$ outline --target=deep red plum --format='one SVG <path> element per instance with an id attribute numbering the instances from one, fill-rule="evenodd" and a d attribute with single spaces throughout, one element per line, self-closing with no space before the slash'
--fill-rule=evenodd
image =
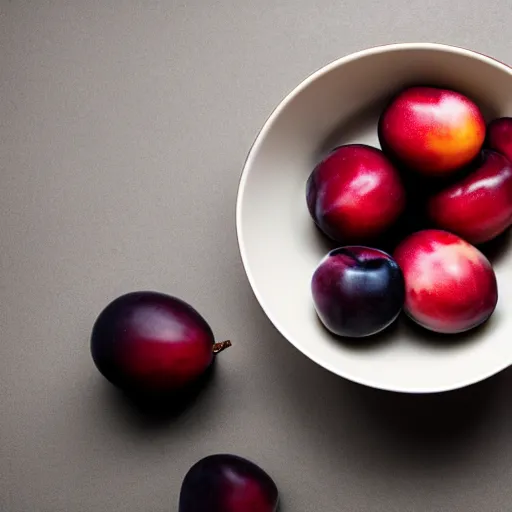
<path id="1" fill-rule="evenodd" d="M 391 163 L 379 149 L 364 145 L 351 144 L 338 147 L 316 166 L 307 181 L 306 192 L 307 205 L 311 216 L 317 225 L 327 236 L 341 243 L 359 243 L 369 241 L 381 235 L 397 220 L 405 207 L 405 192 L 398 173 Z"/>
<path id="2" fill-rule="evenodd" d="M 503 117 L 494 120 L 488 124 L 486 145 L 487 147 L 500 153 L 506 157 L 512 162 L 512 117 Z"/>
<path id="3" fill-rule="evenodd" d="M 483 151 L 483 163 L 477 169 L 462 180 L 443 190 L 430 199 L 428 203 L 428 210 L 429 216 L 436 226 L 456 234 L 473 244 L 478 244 L 491 240 L 500 234 L 512 224 L 512 165 L 508 159 L 498 153 L 490 151 Z"/>
<path id="4" fill-rule="evenodd" d="M 466 96 L 451 90 L 432 87 L 411 87 L 398 94 L 384 111 L 379 121 L 379 140 L 384 151 L 405 166 L 429 176 L 446 176 L 471 162 L 478 154 L 484 142 L 486 128 L 483 116 L 478 106 Z"/>
<path id="5" fill-rule="evenodd" d="M 161 393 L 174 392 L 193 383 L 206 372 L 212 363 L 217 352 L 230 345 L 229 341 L 215 345 L 213 332 L 204 318 L 191 306 L 178 298 L 156 292 L 143 291 L 125 294 L 111 302 L 99 315 L 93 327 L 91 339 L 91 353 L 98 370 L 113 384 L 125 390 L 138 392 Z"/>

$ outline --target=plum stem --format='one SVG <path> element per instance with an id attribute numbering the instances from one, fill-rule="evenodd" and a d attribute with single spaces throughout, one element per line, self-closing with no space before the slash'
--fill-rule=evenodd
<path id="1" fill-rule="evenodd" d="M 214 354 L 217 354 L 228 348 L 232 346 L 232 344 L 230 340 L 226 340 L 226 341 L 215 343 L 212 350 Z"/>

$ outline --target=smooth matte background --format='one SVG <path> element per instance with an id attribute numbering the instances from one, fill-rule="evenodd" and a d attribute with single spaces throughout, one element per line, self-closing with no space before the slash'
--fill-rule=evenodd
<path id="1" fill-rule="evenodd" d="M 282 493 L 282 512 L 365 512 L 508 511 L 512 502 L 512 375 L 509 371 L 472 388 L 440 396 L 404 396 L 374 391 L 343 381 L 311 363 L 276 333 L 254 299 L 241 265 L 235 234 L 234 217 L 237 186 L 244 158 L 260 126 L 281 98 L 312 71 L 342 55 L 377 44 L 408 41 L 435 41 L 465 46 L 510 63 L 512 12 L 509 1 L 374 0 L 226 0 L 212 1 L 0 0 L 0 511 L 13 512 L 175 511 L 182 477 L 199 457 L 226 450 L 254 459 L 274 477 Z M 154 289 L 175 294 L 194 304 L 209 320 L 219 339 L 229 337 L 235 345 L 223 354 L 211 383 L 190 407 L 175 416 L 142 414 L 105 384 L 92 365 L 88 345 L 91 326 L 100 310 L 117 295 L 137 289 Z"/>

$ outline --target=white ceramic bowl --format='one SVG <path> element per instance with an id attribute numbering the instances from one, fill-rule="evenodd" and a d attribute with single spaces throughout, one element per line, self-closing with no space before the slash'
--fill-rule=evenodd
<path id="1" fill-rule="evenodd" d="M 437 44 L 396 44 L 369 49 L 342 58 L 320 69 L 297 86 L 279 105 L 262 128 L 249 154 L 242 174 L 237 201 L 237 230 L 242 259 L 249 281 L 260 304 L 271 321 L 286 339 L 313 361 L 336 374 L 356 382 L 377 388 L 403 392 L 440 392 L 465 386 L 493 375 L 512 364 L 512 243 L 508 252 L 506 236 L 493 261 L 497 273 L 500 295 L 497 310 L 485 327 L 465 335 L 448 338 L 430 333 L 402 320 L 376 343 L 348 344 L 330 335 L 317 320 L 311 297 L 310 278 L 320 260 L 333 245 L 319 234 L 308 214 L 305 198 L 306 180 L 315 165 L 326 152 L 341 143 L 360 142 L 378 146 L 377 119 L 386 101 L 401 87 L 414 84 L 437 85 L 455 89 L 473 97 L 488 118 L 512 114 L 512 69 L 493 59 L 468 50 Z"/>

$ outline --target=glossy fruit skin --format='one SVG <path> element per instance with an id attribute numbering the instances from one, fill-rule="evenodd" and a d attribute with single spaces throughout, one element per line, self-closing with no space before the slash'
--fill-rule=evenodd
<path id="1" fill-rule="evenodd" d="M 488 319 L 495 309 L 498 298 L 497 282 L 492 266 L 485 256 L 476 248 L 454 234 L 440 230 L 425 230 L 414 233 L 404 240 L 397 248 L 394 255 L 404 274 L 406 295 L 404 311 L 418 324 L 430 330 L 441 333 L 456 333 L 466 331 L 479 325 Z"/>
<path id="2" fill-rule="evenodd" d="M 334 334 L 343 337 L 359 338 L 376 334 L 390 325 L 398 317 L 404 302 L 404 281 L 401 269 L 391 256 L 384 252 L 373 248 L 358 246 L 347 246 L 330 251 L 319 264 L 312 277 L 311 287 L 314 305 L 320 319 L 326 328 Z"/>
<path id="3" fill-rule="evenodd" d="M 408 168 L 430 176 L 440 177 L 448 175 L 471 162 L 478 154 L 484 142 L 486 129 L 484 118 L 478 106 L 467 97 L 452 90 L 430 87 L 410 87 L 396 96 L 382 114 L 379 121 L 379 139 L 384 152 Z"/>
<path id="4" fill-rule="evenodd" d="M 487 128 L 487 132 L 486 147 L 498 152 L 505 156 L 512 162 L 512 117 L 501 117 L 490 122 Z"/>
<path id="5" fill-rule="evenodd" d="M 196 381 L 212 364 L 214 355 L 212 349 L 215 340 L 212 331 L 203 317 L 191 306 L 178 298 L 152 291 L 143 291 L 125 294 L 111 302 L 99 315 L 93 327 L 91 339 L 91 351 L 94 362 L 100 372 L 113 384 L 125 390 L 146 393 L 171 393 Z"/>
<path id="6" fill-rule="evenodd" d="M 196 463 L 187 473 L 182 484 L 179 502 L 179 512 L 276 512 L 279 499 L 277 486 L 269 475 L 257 465 L 243 458 L 234 455 L 224 454 L 210 455 Z"/>
<path id="7" fill-rule="evenodd" d="M 381 235 L 397 220 L 405 207 L 405 191 L 398 173 L 392 164 L 380 150 L 366 145 L 352 144 L 338 147 L 317 165 L 309 177 L 306 187 L 307 206 L 311 216 L 319 228 L 329 237 L 343 244 L 369 241 Z"/>
<path id="8" fill-rule="evenodd" d="M 428 202 L 428 213 L 430 218 L 437 227 L 457 234 L 472 244 L 478 244 L 491 240 L 500 234 L 512 224 L 512 165 L 508 159 L 496 152 L 484 151 L 482 163 L 476 170 L 460 181 L 443 190 L 431 198 Z"/>

